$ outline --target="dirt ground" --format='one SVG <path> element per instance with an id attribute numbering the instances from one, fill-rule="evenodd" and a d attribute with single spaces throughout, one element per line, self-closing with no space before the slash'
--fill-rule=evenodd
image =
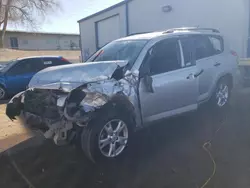
<path id="1" fill-rule="evenodd" d="M 31 137 L 31 134 L 29 133 L 22 127 L 16 122 L 11 122 L 13 121 L 9 120 L 5 114 L 5 110 L 6 106 L 5 103 L 8 101 L 2 101 L 2 102 L 0 105 L 0 153 L 6 150 L 7 149 L 12 147 L 21 142 L 26 140 Z"/>
<path id="2" fill-rule="evenodd" d="M 52 55 L 55 56 L 62 56 L 70 60 L 75 61 L 79 61 L 80 51 L 74 50 L 70 50 L 50 51 L 26 51 L 20 50 L 4 49 L 0 49 L 0 62 L 3 61 L 7 61 L 18 58 L 32 56 Z"/>
<path id="3" fill-rule="evenodd" d="M 127 156 L 120 160 L 109 163 L 97 165 L 93 164 L 87 160 L 81 152 L 69 146 L 63 147 L 56 147 L 49 140 L 37 147 L 29 147 L 16 153 L 12 153 L 12 148 L 0 156 L 0 188 L 24 188 L 28 187 L 45 188 L 78 188 L 82 187 L 91 188 L 205 188 L 250 188 L 250 182 L 250 91 L 242 92 L 235 97 L 230 108 L 223 113 L 219 113 L 204 106 L 197 112 L 188 114 L 182 117 L 174 118 L 134 134 L 133 143 L 129 145 Z M 211 180 L 203 187 L 204 183 L 213 175 L 213 170 L 215 173 Z M 202 146 L 211 139 L 211 145 L 207 144 L 205 148 Z M 29 145 L 28 140 L 21 145 Z"/>

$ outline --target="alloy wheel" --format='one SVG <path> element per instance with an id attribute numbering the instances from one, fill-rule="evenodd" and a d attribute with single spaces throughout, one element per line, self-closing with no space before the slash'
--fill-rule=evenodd
<path id="1" fill-rule="evenodd" d="M 217 92 L 216 93 L 216 104 L 220 107 L 222 107 L 227 104 L 229 97 L 229 88 L 225 83 L 221 83 L 218 88 Z"/>
<path id="2" fill-rule="evenodd" d="M 109 121 L 103 128 L 100 133 L 98 142 L 100 151 L 105 157 L 109 157 L 110 158 L 115 157 L 122 153 L 126 146 L 128 141 L 128 128 L 126 124 L 126 123 L 121 120 L 117 119 L 116 119 Z"/>

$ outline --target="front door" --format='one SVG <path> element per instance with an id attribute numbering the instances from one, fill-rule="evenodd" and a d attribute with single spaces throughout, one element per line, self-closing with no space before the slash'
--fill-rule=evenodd
<path id="1" fill-rule="evenodd" d="M 195 109 L 197 108 L 198 87 L 197 76 L 197 69 L 195 65 L 191 65 L 187 66 L 184 63 L 184 59 L 181 48 L 180 42 L 176 39 L 167 39 L 158 43 L 149 50 L 150 57 L 148 62 L 150 75 L 152 79 L 152 84 L 153 92 L 149 92 L 146 88 L 145 83 L 145 78 L 141 78 L 139 89 L 139 93 L 141 105 L 142 114 L 144 122 L 145 123 L 171 116 L 176 114 Z"/>

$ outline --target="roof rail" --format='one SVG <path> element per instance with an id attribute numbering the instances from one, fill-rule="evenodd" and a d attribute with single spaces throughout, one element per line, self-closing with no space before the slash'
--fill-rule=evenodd
<path id="1" fill-rule="evenodd" d="M 127 35 L 130 36 L 136 35 L 140 34 L 144 34 L 150 33 L 152 32 L 137 32 L 139 33 L 134 33 Z"/>
<path id="2" fill-rule="evenodd" d="M 187 30 L 192 31 L 203 31 L 201 30 L 206 31 L 211 31 L 215 33 L 220 33 L 219 30 L 212 28 L 206 28 L 192 27 L 185 27 L 181 28 L 176 28 L 170 29 L 164 32 L 165 33 L 173 33 L 175 31 L 183 31 Z"/>

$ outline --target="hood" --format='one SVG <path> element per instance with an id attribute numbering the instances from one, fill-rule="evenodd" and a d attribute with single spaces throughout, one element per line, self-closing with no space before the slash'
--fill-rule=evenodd
<path id="1" fill-rule="evenodd" d="M 101 80 L 110 79 L 115 71 L 119 67 L 123 67 L 128 64 L 128 61 L 102 61 L 104 62 L 99 62 L 83 63 L 66 65 L 51 67 L 45 69 L 41 71 L 34 75 L 29 84 L 29 88 L 41 88 L 54 89 L 58 89 L 62 87 L 62 85 L 71 86 L 70 90 L 75 88 L 81 85 L 86 83 L 99 81 Z"/>

